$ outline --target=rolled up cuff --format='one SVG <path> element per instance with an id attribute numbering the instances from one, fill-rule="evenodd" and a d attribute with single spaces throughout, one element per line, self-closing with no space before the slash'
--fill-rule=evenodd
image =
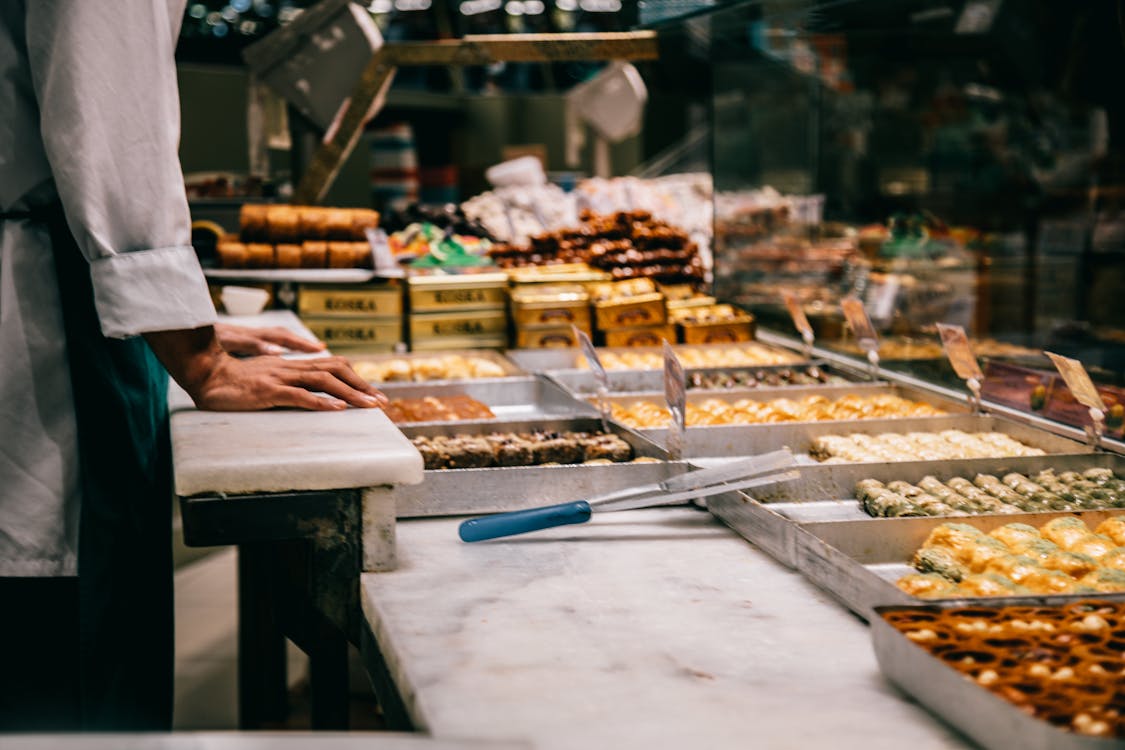
<path id="1" fill-rule="evenodd" d="M 148 332 L 198 328 L 216 322 L 216 312 L 196 255 L 192 247 L 169 247 L 122 253 L 91 262 L 91 274 L 96 308 L 103 334 L 111 338 L 124 338 Z"/>

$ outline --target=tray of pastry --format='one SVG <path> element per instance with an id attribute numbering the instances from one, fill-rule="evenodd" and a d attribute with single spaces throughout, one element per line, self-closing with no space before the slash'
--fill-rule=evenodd
<path id="1" fill-rule="evenodd" d="M 1051 448 L 1064 454 L 938 461 L 912 461 L 890 464 L 824 464 L 802 468 L 799 480 L 768 490 L 711 499 L 709 510 L 739 534 L 791 568 L 798 566 L 799 537 L 804 534 L 803 523 L 887 520 L 894 517 L 1023 514 L 1046 508 L 1076 508 L 1080 505 L 1042 495 L 1018 478 L 1050 484 L 1044 473 L 1064 479 L 1093 470 L 1107 470 L 1125 477 L 1125 458 L 1109 454 L 1080 453 L 1088 447 L 1075 442 L 1067 455 L 1069 441 L 1041 432 L 1040 449 Z M 988 417 L 973 417 L 981 428 L 1001 427 L 1009 437 L 1033 443 L 1039 436 L 1022 432 L 1033 429 Z M 1031 491 L 1026 498 L 1006 486 L 996 487 L 1006 480 Z M 1099 507 L 1113 503 L 1086 502 L 1086 506 Z"/>
<path id="2" fill-rule="evenodd" d="M 877 606 L 918 604 L 923 601 L 972 600 L 987 603 L 990 598 L 1021 596 L 1044 602 L 1066 602 L 1093 595 L 1125 596 L 1125 508 L 1109 510 L 968 516 L 953 518 L 922 517 L 805 523 L 797 536 L 797 570 L 867 621 Z"/>
<path id="3" fill-rule="evenodd" d="M 776 388 L 737 389 L 723 392 L 689 391 L 687 395 L 685 455 L 690 457 L 748 455 L 782 445 L 805 434 L 818 435 L 840 430 L 842 425 L 866 429 L 898 421 L 944 420 L 951 425 L 950 417 L 969 416 L 966 402 L 910 386 L 867 382 L 836 386 L 796 386 Z M 662 444 L 666 439 L 668 415 L 662 392 L 611 394 L 607 400 L 614 419 Z M 815 425 L 836 425 L 829 430 L 822 429 L 806 433 L 804 428 Z"/>
<path id="4" fill-rule="evenodd" d="M 603 432 L 601 419 L 593 417 L 566 418 L 402 426 L 403 432 L 421 451 L 426 468 L 422 484 L 395 488 L 398 517 L 413 517 L 486 513 L 523 509 L 583 499 L 618 490 L 661 481 L 690 470 L 688 462 L 668 460 L 665 450 L 638 434 L 612 422 Z"/>
<path id="5" fill-rule="evenodd" d="M 829 385 L 841 385 L 852 382 L 869 380 L 864 372 L 818 361 L 805 365 L 754 366 L 686 369 L 686 384 L 689 390 L 723 392 L 740 389 L 810 387 Z M 662 370 L 629 370 L 608 372 L 611 390 L 615 392 L 635 392 L 658 391 L 663 388 L 663 374 Z M 594 375 L 590 370 L 565 370 L 548 373 L 550 377 L 571 392 L 580 395 L 597 393 L 598 384 Z"/>
<path id="6" fill-rule="evenodd" d="M 753 341 L 732 344 L 690 345 L 672 345 L 684 369 L 714 367 L 757 367 L 804 364 L 809 360 L 800 354 L 778 346 Z M 538 372 L 577 371 L 590 370 L 579 348 L 560 349 L 531 349 L 509 350 L 509 356 L 527 370 Z M 663 349 L 656 347 L 602 347 L 597 350 L 603 366 L 610 372 L 645 370 L 663 371 Z"/>
<path id="7" fill-rule="evenodd" d="M 504 378 L 523 376 L 529 374 L 498 351 L 479 349 L 436 352 L 422 352 L 402 354 L 362 354 L 348 355 L 348 360 L 359 375 L 372 383 L 421 382 L 459 381 Z"/>
<path id="8" fill-rule="evenodd" d="M 889 681 L 984 748 L 994 750 L 1013 748 L 1048 748 L 1088 750 L 1125 747 L 1125 694 L 1119 689 L 1125 677 L 1125 602 L 1091 597 L 1064 604 L 1047 605 L 1021 599 L 1004 599 L 985 605 L 970 603 L 878 608 L 871 622 L 873 644 L 880 668 Z"/>
<path id="9" fill-rule="evenodd" d="M 452 421 L 456 419 L 476 421 L 487 420 L 509 421 L 519 419 L 582 416 L 598 416 L 597 409 L 586 401 L 575 398 L 558 385 L 542 376 L 524 376 L 501 379 L 468 380 L 458 383 L 416 383 L 394 382 L 380 384 L 380 388 L 391 401 L 387 409 L 388 414 L 396 424 Z M 454 412 L 452 419 L 443 417 L 446 412 Z"/>

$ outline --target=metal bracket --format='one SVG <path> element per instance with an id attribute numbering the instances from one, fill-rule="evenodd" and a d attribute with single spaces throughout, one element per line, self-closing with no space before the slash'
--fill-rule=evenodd
<path id="1" fill-rule="evenodd" d="M 380 110 L 398 67 L 431 65 L 462 66 L 487 65 L 498 62 L 541 62 L 599 60 L 652 60 L 658 57 L 657 37 L 655 31 L 605 33 L 484 35 L 468 36 L 458 40 L 387 43 L 372 56 L 351 97 L 344 101 L 338 114 L 294 192 L 293 203 L 300 205 L 316 204 L 323 199 L 343 164 L 357 144 L 365 126 Z"/>

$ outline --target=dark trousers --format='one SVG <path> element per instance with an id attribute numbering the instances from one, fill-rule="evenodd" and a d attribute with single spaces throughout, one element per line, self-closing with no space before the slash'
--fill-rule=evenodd
<path id="1" fill-rule="evenodd" d="M 171 544 L 171 460 L 167 407 L 167 375 L 142 339 L 110 340 L 101 335 L 93 300 L 89 266 L 76 247 L 60 208 L 48 214 L 61 297 L 78 431 L 82 501 L 80 520 L 77 579 L 9 579 L 0 581 L 0 593 L 16 590 L 20 598 L 1 598 L 4 616 L 16 620 L 22 642 L 4 636 L 0 648 L 9 653 L 24 647 L 29 653 L 21 674 L 0 665 L 0 729 L 41 731 L 79 727 L 88 731 L 159 731 L 171 729 L 174 654 Z M 56 705 L 59 711 L 25 711 L 12 719 L 4 705 L 9 696 L 21 692 L 22 704 Z M 47 680 L 39 664 L 58 671 Z M 55 622 L 35 624 L 48 616 Z"/>

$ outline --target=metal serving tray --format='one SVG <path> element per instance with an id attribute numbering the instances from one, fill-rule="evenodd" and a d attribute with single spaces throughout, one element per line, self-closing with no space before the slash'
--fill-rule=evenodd
<path id="1" fill-rule="evenodd" d="M 1072 455 L 1087 447 L 1082 444 L 1040 432 L 1037 448 L 1056 441 L 1073 443 L 1075 450 L 1069 455 L 973 459 L 953 461 L 918 461 L 893 463 L 825 464 L 802 468 L 800 479 L 771 490 L 753 493 L 753 498 L 743 493 L 708 500 L 708 509 L 739 534 L 787 566 L 797 569 L 799 561 L 799 538 L 806 533 L 803 524 L 834 522 L 884 523 L 904 519 L 874 518 L 863 511 L 854 497 L 854 487 L 861 479 L 875 479 L 885 482 L 897 480 L 916 482 L 929 475 L 943 481 L 958 476 L 971 477 L 981 473 L 1001 475 L 1014 471 L 1026 474 L 1052 468 L 1062 471 L 1103 467 L 1125 475 L 1125 457 L 1101 453 Z M 1014 423 L 1003 430 L 1022 440 L 1021 429 L 1032 429 Z M 1007 514 L 999 517 L 1014 522 L 1034 514 Z M 938 520 L 961 519 L 965 516 L 952 516 Z M 989 417 L 975 417 L 971 419 L 996 419 Z"/>
<path id="2" fill-rule="evenodd" d="M 378 387 L 394 383 L 411 384 L 425 384 L 429 385 L 445 383 L 481 382 L 488 380 L 504 380 L 508 378 L 529 375 L 526 371 L 502 354 L 492 349 L 466 349 L 462 350 L 444 350 L 426 351 L 397 354 L 390 353 L 384 354 L 344 354 L 351 363 L 372 362 L 382 362 L 398 359 L 410 360 L 417 359 L 433 359 L 451 355 L 455 356 L 479 358 L 495 363 L 503 369 L 505 374 L 503 378 L 438 379 L 418 381 L 384 381 L 374 383 Z"/>
<path id="3" fill-rule="evenodd" d="M 575 398 L 558 385 L 542 376 L 525 376 L 505 379 L 466 380 L 453 383 L 439 383 L 395 382 L 379 384 L 380 390 L 392 399 L 406 398 L 445 397 L 456 395 L 466 395 L 489 406 L 499 421 L 503 421 L 580 416 L 599 416 L 596 407 L 583 400 Z"/>
<path id="4" fill-rule="evenodd" d="M 732 401 L 743 399 L 763 401 L 785 398 L 795 399 L 810 395 L 822 395 L 832 400 L 849 394 L 871 395 L 891 394 L 937 406 L 949 412 L 947 416 L 787 422 L 740 425 L 690 426 L 686 429 L 684 452 L 685 457 L 705 457 L 744 456 L 788 446 L 796 453 L 807 453 L 812 439 L 821 435 L 848 432 L 922 431 L 944 429 L 960 429 L 961 420 L 972 419 L 966 402 L 907 386 L 869 382 L 844 385 L 796 386 L 715 391 L 693 390 L 688 392 L 687 403 L 697 403 L 714 398 Z M 664 392 L 612 394 L 608 399 L 609 403 L 628 404 L 642 399 L 663 403 Z M 639 428 L 639 432 L 660 445 L 666 443 L 668 430 L 664 428 Z"/>
<path id="5" fill-rule="evenodd" d="M 690 470 L 692 465 L 682 461 L 668 461 L 665 450 L 632 431 L 611 422 L 610 430 L 620 436 L 633 447 L 636 456 L 661 459 L 660 463 L 629 463 L 590 465 L 565 465 L 426 470 L 422 484 L 395 487 L 395 495 L 398 518 L 476 514 L 517 510 L 589 498 L 613 491 L 662 481 Z M 420 426 L 406 425 L 401 429 L 408 438 L 424 435 L 486 434 L 495 432 L 568 431 L 599 431 L 603 428 L 599 418 L 582 418 L 443 423 Z"/>
<path id="6" fill-rule="evenodd" d="M 746 372 L 750 370 L 772 372 L 784 370 L 804 370 L 814 366 L 829 374 L 841 377 L 851 382 L 864 381 L 869 382 L 866 374 L 853 369 L 818 361 L 806 364 L 754 367 L 688 368 L 687 373 L 725 374 Z M 615 392 L 634 392 L 657 391 L 663 389 L 663 370 L 626 370 L 608 372 L 611 390 Z M 577 395 L 590 395 L 596 393 L 598 385 L 592 370 L 562 370 L 548 373 L 550 377 L 564 388 Z M 782 388 L 787 390 L 805 387 L 825 387 L 816 384 L 807 386 L 792 385 L 776 386 L 761 386 L 752 390 L 764 388 Z M 692 389 L 689 382 L 690 392 L 727 393 L 735 389 Z"/>
<path id="7" fill-rule="evenodd" d="M 955 727 L 987 750 L 1007 750 L 1014 747 L 1023 750 L 1103 750 L 1125 747 L 1121 738 L 1100 738 L 1076 734 L 1024 713 L 1015 705 L 969 679 L 909 639 L 880 615 L 884 612 L 906 609 L 913 611 L 933 611 L 958 606 L 982 606 L 979 599 L 966 604 L 962 602 L 920 607 L 879 607 L 871 620 L 872 639 L 877 660 L 884 675 L 896 686 L 913 697 L 938 717 Z M 1043 602 L 1022 598 L 988 599 L 987 607 L 1039 605 Z M 1109 595 L 1074 597 L 1090 601 L 1113 600 Z"/>
<path id="8" fill-rule="evenodd" d="M 1078 515 L 1091 529 L 1109 517 L 1125 515 L 1125 509 L 1109 510 L 974 516 L 879 519 L 860 521 L 815 522 L 801 525 L 797 540 L 797 569 L 863 619 L 870 621 L 877 606 L 912 605 L 923 603 L 957 602 L 967 606 L 974 604 L 992 604 L 998 597 L 942 599 L 919 599 L 908 595 L 895 586 L 895 581 L 905 575 L 916 572 L 909 562 L 933 529 L 942 524 L 953 521 L 974 526 L 986 532 L 1008 523 L 1025 523 L 1038 528 L 1055 518 Z M 1065 603 L 1092 598 L 1090 594 L 1019 597 L 1031 605 Z M 1124 594 L 1099 594 L 1095 598 L 1124 600 Z"/>
<path id="9" fill-rule="evenodd" d="M 583 354 L 578 347 L 565 348 L 539 349 L 522 349 L 508 350 L 507 354 L 511 360 L 527 370 L 537 372 L 574 371 L 580 373 L 587 369 L 578 366 Z M 753 340 L 744 342 L 733 342 L 718 344 L 676 344 L 671 347 L 678 353 L 686 349 L 699 350 L 721 350 L 734 348 L 759 347 L 792 357 L 792 361 L 783 366 L 794 366 L 806 364 L 810 361 L 800 353 L 776 344 Z M 599 347 L 597 352 L 619 354 L 645 352 L 661 353 L 660 348 L 638 347 Z M 641 372 L 645 371 L 615 370 L 609 373 Z M 660 368 L 656 368 L 655 372 L 660 372 Z"/>

